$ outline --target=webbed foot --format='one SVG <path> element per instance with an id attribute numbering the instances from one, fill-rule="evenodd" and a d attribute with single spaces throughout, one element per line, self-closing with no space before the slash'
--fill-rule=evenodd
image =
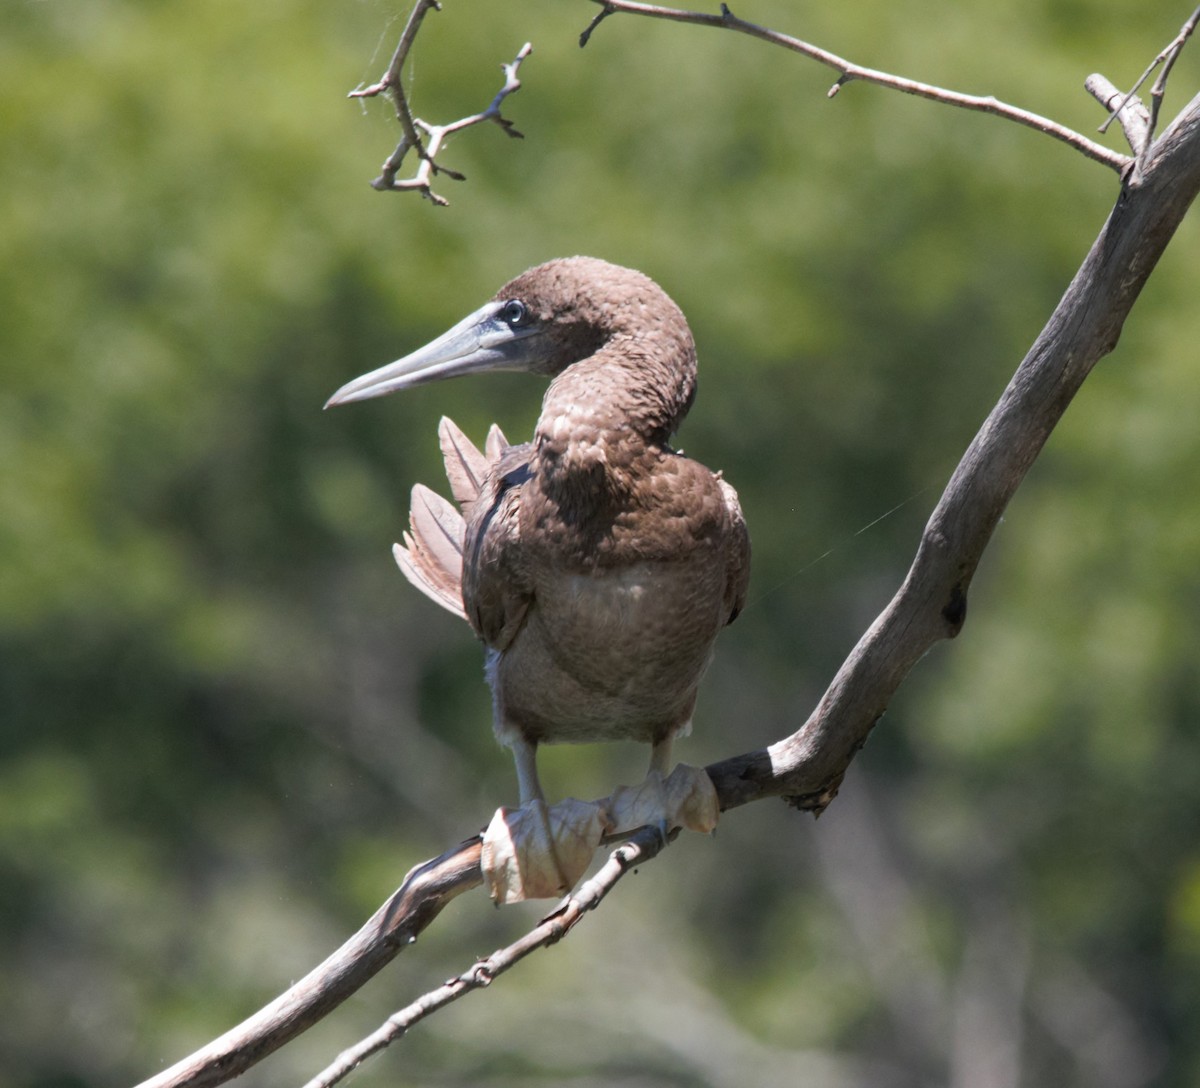
<path id="1" fill-rule="evenodd" d="M 716 828 L 719 816 L 719 802 L 712 782 L 704 769 L 680 763 L 665 778 L 653 767 L 641 785 L 630 787 L 619 787 L 608 800 L 607 805 L 613 832 L 624 832 L 648 825 L 658 826 L 664 837 L 673 829 L 682 828 L 707 834 Z"/>
<path id="2" fill-rule="evenodd" d="M 536 898 L 554 898 L 566 894 L 585 872 L 608 826 L 607 812 L 602 804 L 567 799 L 549 807 L 538 797 L 515 809 L 499 808 L 484 833 L 481 860 L 485 886 L 496 904 L 509 904 Z"/>

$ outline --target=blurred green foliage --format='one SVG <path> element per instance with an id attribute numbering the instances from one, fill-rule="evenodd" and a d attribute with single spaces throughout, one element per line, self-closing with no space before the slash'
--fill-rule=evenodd
<path id="1" fill-rule="evenodd" d="M 1086 252 L 1117 190 L 1112 174 L 1033 132 L 857 84 L 826 101 L 830 72 L 746 38 L 625 18 L 608 19 L 582 54 L 575 39 L 594 11 L 587 3 L 449 4 L 426 20 L 409 75 L 416 113 L 443 122 L 482 108 L 525 39 L 536 47 L 505 110 L 527 137 L 518 143 L 490 125 L 457 136 L 444 157 L 470 180 L 439 179 L 449 209 L 366 187 L 398 135 L 386 103 L 344 99 L 387 64 L 405 4 L 9 0 L 0 41 L 0 724 L 0 1088 L 120 1084 L 154 1073 L 249 1013 L 334 948 L 416 863 L 473 830 L 515 792 L 509 759 L 493 744 L 478 650 L 466 629 L 410 590 L 390 561 L 413 481 L 441 479 L 434 429 L 444 411 L 477 436 L 495 418 L 515 437 L 529 432 L 541 395 L 536 380 L 499 376 L 321 413 L 333 388 L 427 340 L 532 262 L 582 251 L 643 268 L 682 303 L 701 345 L 702 392 L 680 444 L 736 483 L 755 536 L 751 606 L 724 637 L 683 759 L 701 763 L 769 742 L 801 723 L 847 650 L 898 584 L 947 475 Z M 1151 281 L 1115 353 L 1097 369 L 1009 510 L 976 580 L 966 629 L 912 676 L 819 826 L 774 802 L 731 814 L 715 841 L 682 841 L 561 946 L 425 1026 L 357 1076 L 358 1084 L 1194 1085 L 1200 1078 L 1200 469 L 1196 225 L 1189 220 Z M 1178 5 L 1064 2 L 796 5 L 758 0 L 737 11 L 877 67 L 1022 104 L 1089 132 L 1103 116 L 1080 88 L 1094 68 L 1127 85 L 1187 16 Z M 250 1085 L 302 1079 L 398 1005 L 522 931 L 538 909 L 492 912 L 479 895 L 453 905 L 424 941 L 332 1019 L 243 1079 Z M 547 752 L 551 789 L 591 797 L 640 773 L 644 753 L 594 748 Z M 1196 51 L 1175 68 L 1166 115 L 1193 93 Z"/>

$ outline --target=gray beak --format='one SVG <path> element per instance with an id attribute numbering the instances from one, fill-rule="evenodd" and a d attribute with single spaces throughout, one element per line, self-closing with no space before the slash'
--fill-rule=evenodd
<path id="1" fill-rule="evenodd" d="M 505 303 L 493 300 L 470 315 L 429 344 L 398 360 L 357 378 L 340 388 L 327 402 L 325 407 L 365 400 L 431 381 L 492 370 L 528 370 L 537 365 L 547 347 L 536 334 L 543 330 L 535 323 L 514 327 L 500 316 Z"/>

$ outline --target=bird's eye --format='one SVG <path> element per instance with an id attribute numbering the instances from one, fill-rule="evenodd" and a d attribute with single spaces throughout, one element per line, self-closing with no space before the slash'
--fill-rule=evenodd
<path id="1" fill-rule="evenodd" d="M 500 312 L 500 316 L 505 323 L 514 328 L 526 324 L 528 320 L 528 310 L 524 303 L 519 300 L 514 299 L 505 303 Z"/>

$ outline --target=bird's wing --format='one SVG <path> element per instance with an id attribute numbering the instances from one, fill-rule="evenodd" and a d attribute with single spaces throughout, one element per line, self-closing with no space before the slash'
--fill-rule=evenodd
<path id="1" fill-rule="evenodd" d="M 532 582 L 522 560 L 519 517 L 522 490 L 529 477 L 530 445 L 499 447 L 499 443 L 488 442 L 498 453 L 478 501 L 468 510 L 463 563 L 463 600 L 468 620 L 489 647 L 502 652 L 509 646 L 520 629 L 533 599 Z"/>
<path id="2" fill-rule="evenodd" d="M 728 612 L 727 623 L 732 623 L 744 606 L 749 584 L 751 561 L 751 547 L 749 534 L 742 512 L 736 490 L 722 478 L 718 477 L 730 523 L 726 570 L 727 572 L 725 601 Z"/>

